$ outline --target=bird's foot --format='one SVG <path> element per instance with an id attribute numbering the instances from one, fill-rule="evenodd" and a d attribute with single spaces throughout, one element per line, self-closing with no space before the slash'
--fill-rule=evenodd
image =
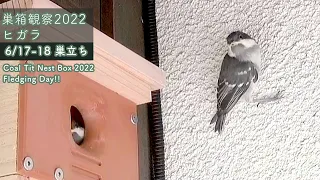
<path id="1" fill-rule="evenodd" d="M 282 95 L 283 89 L 282 91 L 278 91 L 275 95 L 270 97 L 258 99 L 253 99 L 254 104 L 255 103 L 259 103 L 257 105 L 257 107 L 261 104 L 263 104 L 276 101 L 281 99 L 282 97 L 283 99 L 283 93 Z"/>

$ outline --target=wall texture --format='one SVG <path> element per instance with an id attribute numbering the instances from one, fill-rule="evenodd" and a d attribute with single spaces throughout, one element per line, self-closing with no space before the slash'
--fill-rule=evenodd
<path id="1" fill-rule="evenodd" d="M 320 180 L 320 3 L 316 0 L 246 0 L 241 1 L 229 0 L 157 0 L 157 18 L 161 67 L 167 72 L 168 85 L 162 91 L 162 102 L 165 137 L 166 169 L 167 180 L 193 180 L 264 179 L 289 180 Z M 223 56 L 226 52 L 226 36 L 233 30 L 242 30 L 253 36 L 261 44 L 263 55 L 263 68 L 258 89 L 253 95 L 260 97 L 270 95 L 280 90 L 284 90 L 283 94 L 284 98 L 276 103 L 272 103 L 261 105 L 241 103 L 236 106 L 228 116 L 229 122 L 220 136 L 213 132 L 214 127 L 208 124 L 216 111 L 216 89 L 218 75 Z"/>

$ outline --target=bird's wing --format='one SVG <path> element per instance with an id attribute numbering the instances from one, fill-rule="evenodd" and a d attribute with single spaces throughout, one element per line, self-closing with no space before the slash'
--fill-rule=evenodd
<path id="1" fill-rule="evenodd" d="M 233 58 L 228 55 L 226 55 L 223 61 L 218 82 L 217 95 L 217 99 L 218 101 L 217 106 L 219 111 L 224 113 L 228 113 L 232 109 L 249 87 L 252 81 L 255 82 L 258 80 L 258 74 L 256 69 L 253 63 L 244 61 L 238 61 L 237 59 Z"/>

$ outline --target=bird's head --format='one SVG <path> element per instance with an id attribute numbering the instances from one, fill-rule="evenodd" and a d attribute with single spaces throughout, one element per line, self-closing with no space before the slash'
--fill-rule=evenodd
<path id="1" fill-rule="evenodd" d="M 245 50 L 254 46 L 257 45 L 256 41 L 250 36 L 247 34 L 243 32 L 239 31 L 234 31 L 227 36 L 226 40 L 229 47 L 229 55 L 232 57 L 234 57 L 240 54 Z"/>

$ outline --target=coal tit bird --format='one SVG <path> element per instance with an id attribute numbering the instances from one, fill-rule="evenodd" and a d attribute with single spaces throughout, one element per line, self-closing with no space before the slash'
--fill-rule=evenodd
<path id="1" fill-rule="evenodd" d="M 252 93 L 258 80 L 261 69 L 261 50 L 257 42 L 251 37 L 247 34 L 240 31 L 236 31 L 229 34 L 226 39 L 228 46 L 228 52 L 224 57 L 221 67 L 218 81 L 217 94 L 217 111 L 215 115 L 211 120 L 210 124 L 216 123 L 215 126 L 215 132 L 221 133 L 222 129 L 223 129 L 227 113 L 236 105 L 239 100 L 244 100 L 248 102 L 256 102 L 261 103 L 273 101 L 279 99 L 279 93 L 273 97 L 262 99 L 253 99 Z"/>

